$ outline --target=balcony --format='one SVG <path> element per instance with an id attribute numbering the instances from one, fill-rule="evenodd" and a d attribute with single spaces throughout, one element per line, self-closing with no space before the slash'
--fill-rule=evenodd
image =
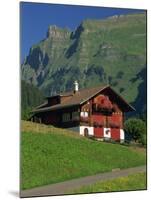
<path id="1" fill-rule="evenodd" d="M 83 124 L 87 124 L 88 125 L 89 123 L 90 126 L 99 127 L 105 127 L 105 123 L 101 121 L 98 121 L 94 120 L 90 117 L 80 117 L 80 122 Z"/>
<path id="2" fill-rule="evenodd" d="M 102 113 L 107 115 L 112 113 L 113 112 L 112 107 L 105 106 L 98 104 L 94 104 L 93 103 L 92 108 L 93 113 Z"/>
<path id="3" fill-rule="evenodd" d="M 95 127 L 99 127 L 100 128 L 105 127 L 105 126 L 104 122 L 99 122 L 95 121 L 91 124 Z"/>
<path id="4" fill-rule="evenodd" d="M 121 126 L 122 125 L 118 122 L 116 122 L 110 121 L 112 122 L 108 122 L 109 127 L 112 128 L 120 128 Z"/>

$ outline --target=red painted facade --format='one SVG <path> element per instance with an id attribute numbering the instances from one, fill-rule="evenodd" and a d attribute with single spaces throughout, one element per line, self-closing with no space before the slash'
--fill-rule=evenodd
<path id="1" fill-rule="evenodd" d="M 99 138 L 103 138 L 104 136 L 109 137 L 114 140 L 119 141 L 120 139 L 120 130 L 123 129 L 123 125 L 124 119 L 123 120 L 124 112 L 128 112 L 130 106 L 113 91 L 109 87 L 92 96 L 88 99 L 82 103 L 75 105 L 67 106 L 63 106 L 60 108 L 45 111 L 45 109 L 42 110 L 42 112 L 37 112 L 34 116 L 33 122 L 35 121 L 47 124 L 51 124 L 58 127 L 68 128 L 73 127 L 93 127 L 94 133 L 93 132 L 94 137 Z M 48 100 L 47 107 L 64 104 L 70 100 L 71 96 L 75 97 L 73 93 L 72 95 L 60 96 L 59 95 L 46 99 Z M 78 98 L 78 92 L 76 97 L 75 98 Z M 109 133 L 107 132 L 109 128 Z M 72 101 L 74 101 L 74 97 Z"/>

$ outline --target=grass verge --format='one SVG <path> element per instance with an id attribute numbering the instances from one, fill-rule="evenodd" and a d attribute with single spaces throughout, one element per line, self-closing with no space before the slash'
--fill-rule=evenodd
<path id="1" fill-rule="evenodd" d="M 98 182 L 94 184 L 88 186 L 84 186 L 75 190 L 70 192 L 71 194 L 84 193 L 89 193 L 106 192 L 123 191 L 141 190 L 143 190 L 147 189 L 146 182 L 146 173 L 139 173 L 131 175 L 124 177 L 118 178 L 107 181 L 102 182 Z"/>

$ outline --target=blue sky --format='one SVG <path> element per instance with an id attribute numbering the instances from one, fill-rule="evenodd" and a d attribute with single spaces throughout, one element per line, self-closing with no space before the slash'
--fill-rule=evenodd
<path id="1" fill-rule="evenodd" d="M 64 5 L 37 3 L 21 2 L 20 5 L 20 22 L 21 56 L 21 61 L 28 55 L 30 47 L 34 44 L 45 38 L 47 30 L 49 25 L 56 25 L 60 27 L 67 27 L 72 30 L 73 30 L 85 19 L 100 19 L 105 18 L 109 16 L 123 14 L 138 12 L 140 12 L 143 10 L 126 9 L 114 8 L 96 7 L 80 6 Z"/>

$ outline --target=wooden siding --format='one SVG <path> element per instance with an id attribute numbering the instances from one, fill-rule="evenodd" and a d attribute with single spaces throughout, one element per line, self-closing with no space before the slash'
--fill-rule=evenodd
<path id="1" fill-rule="evenodd" d="M 110 98 L 104 98 L 103 95 L 99 95 L 100 98 L 94 97 L 96 98 L 92 99 L 81 106 L 81 112 L 86 111 L 89 113 L 88 117 L 81 117 L 80 119 L 81 123 L 83 123 L 91 125 L 95 127 L 100 126 L 98 127 L 116 128 L 123 128 L 123 115 L 122 111 L 116 103 L 113 104 L 114 111 L 112 110 L 111 112 L 112 102 L 108 99 Z M 96 103 L 96 101 L 99 105 L 99 101 L 105 100 L 104 99 L 108 102 L 109 106 L 109 111 L 108 109 L 104 110 L 97 110 L 93 108 L 93 103 Z"/>

